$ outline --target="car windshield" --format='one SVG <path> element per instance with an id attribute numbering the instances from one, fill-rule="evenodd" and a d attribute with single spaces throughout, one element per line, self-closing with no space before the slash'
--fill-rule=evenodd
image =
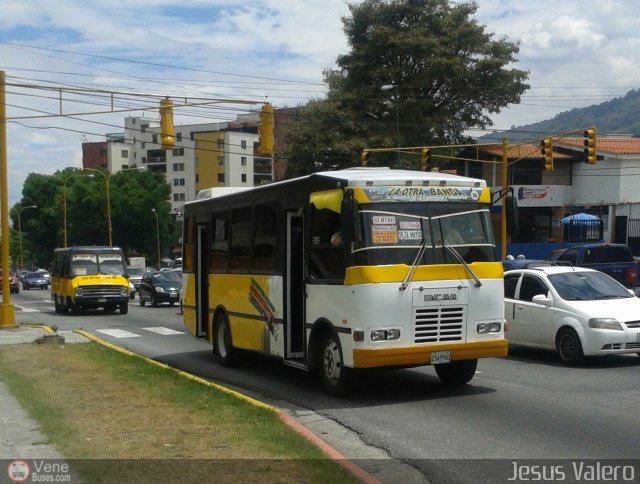
<path id="1" fill-rule="evenodd" d="M 157 273 L 153 275 L 153 281 L 157 282 L 166 283 L 181 283 L 181 277 L 176 272 L 170 271 L 163 271 Z"/>
<path id="2" fill-rule="evenodd" d="M 123 261 L 120 254 L 101 253 L 97 254 L 93 253 L 74 253 L 72 259 L 73 274 L 76 276 L 104 274 L 105 275 L 121 275 L 125 273 Z"/>
<path id="3" fill-rule="evenodd" d="M 27 278 L 38 278 L 36 279 L 44 278 L 43 274 L 39 272 L 32 272 L 27 274 Z"/>
<path id="4" fill-rule="evenodd" d="M 144 273 L 144 269 L 137 267 L 129 267 L 127 270 L 130 275 L 143 275 Z"/>
<path id="5" fill-rule="evenodd" d="M 561 297 L 566 300 L 578 301 L 626 298 L 634 297 L 619 283 L 604 273 L 598 272 L 584 272 L 578 271 L 549 275 L 549 280 Z"/>

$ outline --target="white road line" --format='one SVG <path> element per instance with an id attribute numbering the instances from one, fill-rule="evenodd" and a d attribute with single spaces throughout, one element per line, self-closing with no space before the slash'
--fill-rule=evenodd
<path id="1" fill-rule="evenodd" d="M 15 305 L 14 307 L 18 309 L 22 312 L 28 313 L 33 312 L 40 312 L 40 310 L 34 309 L 29 309 L 22 306 Z"/>
<path id="2" fill-rule="evenodd" d="M 176 335 L 185 334 L 185 332 L 177 331 L 169 328 L 163 327 L 146 327 L 141 329 L 166 336 L 171 335 Z"/>
<path id="3" fill-rule="evenodd" d="M 101 330 L 96 330 L 96 331 L 107 335 L 116 338 L 126 338 L 138 337 L 142 336 L 125 330 L 117 329 L 103 329 Z"/>

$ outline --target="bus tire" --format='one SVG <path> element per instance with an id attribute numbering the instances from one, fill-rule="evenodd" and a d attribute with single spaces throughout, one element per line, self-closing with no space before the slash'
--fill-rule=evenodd
<path id="1" fill-rule="evenodd" d="M 450 363 L 434 365 L 437 374 L 443 384 L 448 385 L 462 385 L 468 383 L 475 375 L 478 359 L 470 359 L 450 362 Z"/>
<path id="2" fill-rule="evenodd" d="M 237 364 L 238 356 L 238 350 L 233 347 L 230 326 L 226 316 L 221 313 L 215 316 L 214 325 L 213 353 L 219 364 L 226 367 L 230 367 Z"/>
<path id="3" fill-rule="evenodd" d="M 128 301 L 126 301 L 119 304 L 119 308 L 120 314 L 125 315 L 128 313 Z"/>
<path id="4" fill-rule="evenodd" d="M 322 336 L 320 340 L 320 347 L 316 354 L 318 358 L 317 367 L 323 391 L 331 396 L 338 397 L 345 395 L 348 389 L 351 373 L 351 369 L 344 366 L 343 355 L 339 339 L 332 331 L 327 331 Z"/>

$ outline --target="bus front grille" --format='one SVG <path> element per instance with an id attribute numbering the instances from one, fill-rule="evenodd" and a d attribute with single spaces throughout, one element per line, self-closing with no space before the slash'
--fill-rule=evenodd
<path id="1" fill-rule="evenodd" d="M 82 286 L 82 295 L 85 297 L 103 297 L 120 296 L 122 288 L 121 286 L 113 285 L 96 285 L 94 286 Z"/>
<path id="2" fill-rule="evenodd" d="M 464 319 L 464 307 L 441 306 L 439 307 L 428 307 L 415 309 L 415 326 L 414 339 L 415 343 L 428 343 L 439 342 L 462 341 L 463 337 Z"/>

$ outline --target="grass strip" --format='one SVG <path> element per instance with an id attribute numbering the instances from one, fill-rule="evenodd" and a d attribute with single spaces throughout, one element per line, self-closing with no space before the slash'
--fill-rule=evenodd
<path id="1" fill-rule="evenodd" d="M 115 352 L 94 343 L 65 345 L 21 345 L 0 347 L 0 377 L 55 447 L 68 459 L 106 460 L 102 465 L 88 464 L 82 474 L 93 482 L 106 482 L 127 467 L 127 477 L 149 482 L 150 472 L 158 471 L 164 479 L 169 471 L 162 463 L 171 462 L 170 469 L 180 469 L 181 479 L 215 478 L 217 472 L 223 481 L 318 482 L 354 482 L 341 467 L 329 460 L 315 447 L 283 424 L 274 412 L 256 407 L 234 397 L 180 376 L 175 371 L 149 364 L 140 359 Z M 107 465 L 107 458 L 120 460 Z"/>

